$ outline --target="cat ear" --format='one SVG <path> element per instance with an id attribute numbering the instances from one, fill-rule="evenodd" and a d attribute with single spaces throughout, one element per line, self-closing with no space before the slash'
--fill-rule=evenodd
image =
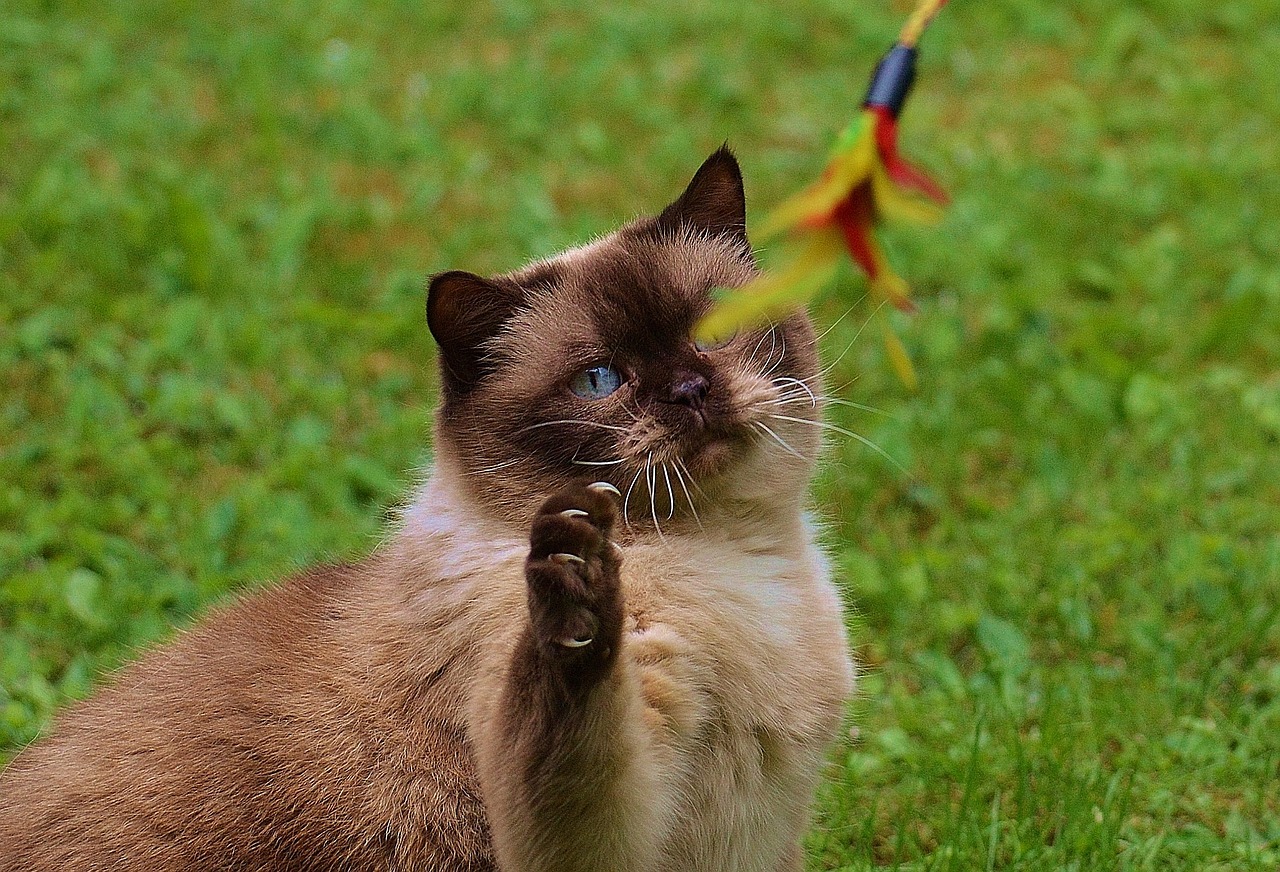
<path id="1" fill-rule="evenodd" d="M 495 335 L 501 327 L 514 313 L 521 300 L 519 289 L 515 286 L 486 279 L 465 271 L 448 271 L 432 277 L 429 284 L 427 307 L 428 326 L 440 350 L 442 371 L 447 387 L 458 393 L 469 391 L 485 373 L 484 359 L 485 353 L 484 343 Z"/>
<path id="2" fill-rule="evenodd" d="M 738 162 L 726 144 L 713 153 L 700 167 L 682 195 L 657 217 L 657 226 L 660 230 L 673 231 L 683 226 L 707 232 L 712 235 L 729 235 L 749 248 L 746 233 L 745 195 L 742 175 Z"/>

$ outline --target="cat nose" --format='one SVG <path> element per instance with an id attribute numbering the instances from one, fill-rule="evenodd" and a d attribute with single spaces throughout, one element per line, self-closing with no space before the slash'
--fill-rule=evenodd
<path id="1" fill-rule="evenodd" d="M 668 403 L 684 404 L 695 411 L 701 411 L 709 390 L 709 382 L 703 375 L 695 373 L 688 373 L 677 378 L 670 387 Z"/>

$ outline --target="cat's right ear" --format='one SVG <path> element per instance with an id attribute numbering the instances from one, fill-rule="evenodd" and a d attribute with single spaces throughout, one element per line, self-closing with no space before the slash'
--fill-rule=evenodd
<path id="1" fill-rule="evenodd" d="M 429 283 L 427 306 L 428 325 L 440 351 L 442 372 L 446 387 L 456 393 L 464 393 L 472 389 L 485 373 L 485 345 L 514 313 L 522 298 L 518 287 L 497 281 L 492 281 L 465 271 L 449 271 L 432 276 Z"/>

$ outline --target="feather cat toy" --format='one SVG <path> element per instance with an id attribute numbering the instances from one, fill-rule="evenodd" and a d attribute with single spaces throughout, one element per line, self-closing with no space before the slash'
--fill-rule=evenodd
<path id="1" fill-rule="evenodd" d="M 824 172 L 818 180 L 777 207 L 764 221 L 759 236 L 766 239 L 786 232 L 795 244 L 783 266 L 722 297 L 715 308 L 697 325 L 697 336 L 704 341 L 716 341 L 740 330 L 778 318 L 810 302 L 834 274 L 842 252 L 846 251 L 867 277 L 873 295 L 903 311 L 914 311 L 906 281 L 893 269 L 873 230 L 884 218 L 936 224 L 948 199 L 940 187 L 901 157 L 897 147 L 898 117 L 914 82 L 917 45 L 922 34 L 948 0 L 923 0 L 901 31 L 899 39 L 877 66 L 859 114 L 839 136 Z M 914 391 L 918 381 L 908 353 L 883 314 L 877 314 L 890 361 L 902 383 Z"/>

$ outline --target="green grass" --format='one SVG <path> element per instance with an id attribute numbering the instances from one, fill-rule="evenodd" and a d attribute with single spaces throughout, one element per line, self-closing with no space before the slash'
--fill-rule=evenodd
<path id="1" fill-rule="evenodd" d="M 867 435 L 910 471 L 906 475 L 853 441 L 834 445 L 818 485 L 865 672 L 852 736 L 836 755 L 809 846 L 812 869 L 1273 869 L 1280 865 L 1280 128 L 1280 8 L 1274 0 L 1224 2 L 954 2 L 927 38 L 919 90 L 904 123 L 905 147 L 947 183 L 956 200 L 941 230 L 892 229 L 892 257 L 916 286 L 922 313 L 898 324 L 922 372 L 922 391 L 904 396 L 857 307 L 826 338 L 835 387 L 885 414 L 837 409 L 832 418 Z M 434 390 L 421 280 L 441 268 L 506 269 L 666 203 L 711 148 L 729 138 L 744 162 L 756 215 L 813 176 L 907 5 L 800 0 L 768 6 L 681 2 L 527 4 L 102 2 L 59 4 L 10 0 L 0 10 L 0 748 L 32 739 L 65 700 L 89 693 L 96 677 L 232 592 L 309 562 L 365 552 L 429 451 L 427 426 Z M 816 312 L 829 326 L 862 292 L 851 272 Z"/>

